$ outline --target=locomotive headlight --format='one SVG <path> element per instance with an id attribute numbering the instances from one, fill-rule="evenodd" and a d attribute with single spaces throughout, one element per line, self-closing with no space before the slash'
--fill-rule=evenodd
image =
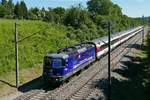
<path id="1" fill-rule="evenodd" d="M 69 69 L 66 68 L 63 70 L 67 71 Z"/>

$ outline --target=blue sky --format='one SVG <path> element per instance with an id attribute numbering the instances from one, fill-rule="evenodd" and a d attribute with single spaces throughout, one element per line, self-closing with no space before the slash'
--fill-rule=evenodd
<path id="1" fill-rule="evenodd" d="M 132 17 L 141 17 L 142 15 L 146 16 L 150 16 L 150 0 L 112 0 L 113 3 L 117 4 L 121 7 L 124 14 L 129 16 Z M 29 8 L 34 7 L 41 7 L 39 8 L 46 7 L 54 7 L 52 8 L 60 6 L 63 7 L 68 8 L 72 5 L 78 5 L 80 3 L 85 6 L 87 1 L 89 0 L 24 0 Z M 20 0 L 13 0 L 15 2 Z"/>
<path id="2" fill-rule="evenodd" d="M 113 2 L 119 5 L 122 9 L 123 13 L 131 17 L 141 17 L 142 15 L 146 16 L 150 16 L 150 0 L 112 0 Z"/>

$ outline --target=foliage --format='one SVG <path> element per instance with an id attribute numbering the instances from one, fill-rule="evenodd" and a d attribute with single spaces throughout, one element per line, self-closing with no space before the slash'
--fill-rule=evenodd
<path id="1" fill-rule="evenodd" d="M 80 9 L 75 7 L 74 7 L 70 9 L 69 10 L 67 14 L 66 13 L 65 21 L 64 21 L 66 25 L 67 25 L 70 26 L 68 25 L 75 27 L 76 29 L 79 25 L 80 27 L 80 16 L 81 18 L 80 13 Z"/>
<path id="2" fill-rule="evenodd" d="M 5 15 L 5 10 L 4 6 L 0 5 L 0 17 L 4 17 Z"/>
<path id="3" fill-rule="evenodd" d="M 147 58 L 149 63 L 150 61 L 150 35 L 149 33 L 148 35 L 147 38 L 147 51 L 146 49 L 147 53 Z M 150 30 L 149 32 L 147 32 L 150 33 Z"/>
<path id="4" fill-rule="evenodd" d="M 16 18 L 27 19 L 28 17 L 28 13 L 26 5 L 24 1 L 19 2 L 21 3 L 17 2 L 17 4 L 15 6 L 14 10 L 15 16 Z"/>
<path id="5" fill-rule="evenodd" d="M 148 98 L 150 98 L 150 94 L 149 96 L 150 92 L 150 76 L 149 78 L 150 74 L 150 62 L 149 64 L 150 60 L 150 31 L 148 28 L 148 33 L 146 37 L 147 37 L 146 44 L 145 46 L 144 44 L 144 50 L 147 52 L 145 52 L 147 56 L 147 58 L 146 56 L 144 60 L 143 58 L 143 66 L 144 66 L 143 70 L 144 74 L 143 75 L 143 79 L 144 91 Z"/>
<path id="6" fill-rule="evenodd" d="M 110 14 L 111 8 L 113 5 L 111 1 L 109 0 L 89 0 L 87 4 L 88 6 L 89 11 L 93 14 L 96 15 L 94 14 L 105 15 L 109 15 Z"/>

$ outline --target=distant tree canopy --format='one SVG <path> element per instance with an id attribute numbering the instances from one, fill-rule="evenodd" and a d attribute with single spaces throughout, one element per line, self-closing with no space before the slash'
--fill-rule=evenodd
<path id="1" fill-rule="evenodd" d="M 7 0 L 9 1 L 6 0 L 2 0 L 0 6 L 0 17 L 4 18 L 2 17 L 9 18 L 13 18 L 13 13 L 14 3 L 13 5 L 12 0 Z"/>
<path id="2" fill-rule="evenodd" d="M 127 29 L 127 28 L 136 26 L 141 24 L 141 22 L 142 22 L 140 18 L 131 18 L 125 15 L 123 15 L 122 10 L 118 5 L 114 4 L 113 4 L 111 0 L 89 0 L 87 3 L 87 8 L 85 8 L 80 4 L 77 6 L 66 9 L 65 9 L 61 7 L 53 8 L 49 8 L 45 9 L 45 8 L 40 9 L 36 7 L 34 8 L 27 9 L 27 7 L 24 1 L 23 0 L 15 4 L 11 1 L 13 0 L 1 0 L 0 7 L 0 18 L 13 18 L 24 19 L 37 20 L 41 20 L 45 21 L 49 23 L 52 23 L 64 25 L 68 27 L 69 30 L 71 26 L 72 28 L 70 29 L 76 30 L 67 34 L 73 33 L 71 34 L 74 34 L 69 36 L 78 37 L 80 33 L 80 36 L 79 41 L 88 40 L 102 36 L 107 33 L 107 26 L 108 20 L 111 21 L 112 25 L 113 32 L 120 31 Z"/>
<path id="3" fill-rule="evenodd" d="M 112 2 L 109 0 L 91 0 L 87 2 L 88 9 L 91 13 L 95 15 L 95 14 L 104 15 L 109 15 L 110 13 L 111 8 L 112 6 Z"/>
<path id="4" fill-rule="evenodd" d="M 1 3 L 3 5 L 7 4 L 7 0 L 2 0 Z"/>
<path id="5" fill-rule="evenodd" d="M 28 17 L 28 11 L 26 5 L 24 1 L 19 2 L 21 3 L 17 2 L 17 4 L 15 6 L 14 10 L 15 18 L 23 19 L 27 19 Z"/>
<path id="6" fill-rule="evenodd" d="M 21 3 L 17 2 L 16 5 L 11 1 L 13 0 L 2 0 L 0 6 L 0 17 L 3 18 L 16 18 L 23 19 L 27 19 L 28 15 L 28 11 L 26 5 L 24 1 L 19 2 Z"/>

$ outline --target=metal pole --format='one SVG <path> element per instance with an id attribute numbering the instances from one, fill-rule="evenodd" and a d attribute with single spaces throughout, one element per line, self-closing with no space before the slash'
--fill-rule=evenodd
<path id="1" fill-rule="evenodd" d="M 111 94 L 111 25 L 109 20 L 108 25 L 108 100 L 110 100 Z"/>
<path id="2" fill-rule="evenodd" d="M 15 23 L 15 52 L 16 66 L 16 88 L 20 87 L 19 86 L 19 82 L 20 84 L 19 79 L 19 66 L 18 53 L 18 36 L 17 23 Z"/>

